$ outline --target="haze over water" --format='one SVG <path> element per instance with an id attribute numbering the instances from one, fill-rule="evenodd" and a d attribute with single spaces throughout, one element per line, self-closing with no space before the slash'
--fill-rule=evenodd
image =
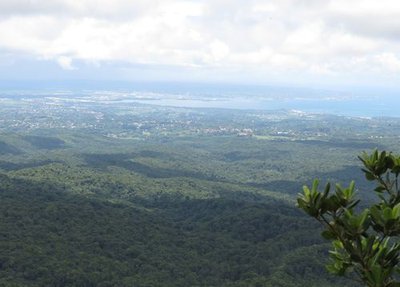
<path id="1" fill-rule="evenodd" d="M 391 98 L 382 98 L 378 100 L 374 99 L 324 99 L 320 100 L 316 99 L 298 99 L 288 100 L 253 98 L 239 98 L 227 99 L 225 98 L 209 100 L 193 99 L 178 99 L 168 98 L 166 99 L 134 100 L 141 103 L 153 104 L 165 106 L 201 108 L 220 108 L 237 109 L 276 110 L 280 109 L 295 110 L 312 113 L 323 113 L 348 116 L 363 117 L 399 117 L 399 111 L 394 107 L 400 107 L 400 100 Z"/>
<path id="2" fill-rule="evenodd" d="M 156 83 L 108 82 L 73 82 L 63 83 L 30 83 L 21 85 L 22 89 L 17 90 L 10 87 L 1 87 L 0 98 L 12 98 L 16 99 L 33 98 L 57 98 L 63 101 L 69 101 L 78 102 L 82 100 L 95 103 L 104 102 L 112 102 L 137 103 L 164 106 L 196 108 L 216 108 L 250 110 L 296 110 L 308 113 L 318 113 L 359 117 L 399 117 L 400 98 L 395 91 L 385 90 L 341 91 L 302 87 L 280 86 L 261 86 L 222 84 L 192 83 Z"/>

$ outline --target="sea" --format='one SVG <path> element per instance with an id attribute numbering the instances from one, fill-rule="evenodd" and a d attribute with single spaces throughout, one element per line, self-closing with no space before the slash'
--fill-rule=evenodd
<path id="1" fill-rule="evenodd" d="M 93 83 L 89 86 L 73 84 L 47 88 L 42 86 L 23 90 L 13 89 L 0 89 L 0 98 L 7 97 L 25 98 L 30 96 L 39 97 L 55 97 L 73 100 L 81 99 L 96 102 L 101 101 L 135 103 L 174 107 L 201 108 L 213 108 L 274 111 L 279 110 L 296 110 L 309 113 L 329 114 L 356 117 L 400 117 L 400 95 L 397 91 L 380 89 L 349 89 L 345 90 L 337 89 L 325 89 L 309 87 L 275 86 L 204 84 L 198 83 L 194 84 L 182 83 L 136 83 L 116 82 L 111 85 L 102 83 Z"/>

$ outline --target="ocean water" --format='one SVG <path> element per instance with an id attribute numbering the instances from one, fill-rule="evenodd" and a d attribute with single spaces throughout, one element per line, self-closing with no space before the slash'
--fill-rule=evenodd
<path id="1" fill-rule="evenodd" d="M 139 102 L 166 106 L 207 108 L 247 109 L 252 110 L 278 110 L 282 109 L 289 110 L 298 110 L 313 113 L 323 113 L 348 116 L 365 117 L 400 117 L 400 92 L 397 90 L 360 88 L 347 91 L 328 90 L 299 87 L 256 86 L 230 85 L 184 85 L 179 84 L 170 86 L 162 85 L 148 87 L 142 87 L 141 91 L 151 91 L 163 95 L 152 99 L 141 99 Z"/>
<path id="2" fill-rule="evenodd" d="M 20 90 L 6 89 L 0 87 L 0 97 L 25 98 L 31 96 L 36 98 L 41 97 L 51 97 L 75 99 L 83 99 L 95 102 L 103 100 L 102 95 L 111 102 L 115 101 L 130 103 L 137 103 L 177 107 L 202 108 L 217 108 L 251 110 L 297 110 L 310 113 L 320 113 L 360 117 L 400 117 L 400 92 L 396 90 L 369 89 L 365 88 L 349 92 L 296 87 L 259 86 L 174 83 L 151 83 L 139 84 L 119 82 L 111 83 L 94 83 L 82 85 L 73 82 L 65 83 L 52 87 L 46 82 L 46 89 L 41 86 L 30 84 L 26 86 L 22 86 Z M 113 98 L 116 94 L 117 97 L 123 95 L 119 99 Z"/>
<path id="3" fill-rule="evenodd" d="M 312 98 L 293 99 L 287 98 L 283 99 L 275 98 L 264 98 L 245 97 L 196 99 L 184 98 L 161 98 L 153 99 L 133 100 L 136 102 L 165 106 L 180 107 L 203 108 L 222 108 L 231 109 L 254 110 L 278 110 L 282 109 L 289 110 L 298 110 L 311 113 L 319 113 L 359 117 L 400 117 L 400 98 L 387 97 L 373 98 L 342 99 L 340 98 L 324 98 L 320 99 Z"/>

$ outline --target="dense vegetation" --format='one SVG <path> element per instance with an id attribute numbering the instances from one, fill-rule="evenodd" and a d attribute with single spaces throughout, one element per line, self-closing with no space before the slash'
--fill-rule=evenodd
<path id="1" fill-rule="evenodd" d="M 299 282 L 317 280 L 329 286 L 329 279 L 318 279 L 317 275 L 324 274 L 318 258 L 318 251 L 323 253 L 322 248 L 314 248 L 321 240 L 308 234 L 314 228 L 302 229 L 311 223 L 288 206 L 275 201 L 268 203 L 247 203 L 221 199 L 201 200 L 166 198 L 157 202 L 142 202 L 142 206 L 132 206 L 67 194 L 55 186 L 43 188 L 41 184 L 24 181 L 14 181 L 3 175 L 1 194 L 1 282 L 6 285 L 23 286 L 232 286 L 296 286 Z M 307 263 L 299 258 L 310 252 Z"/>
<path id="2" fill-rule="evenodd" d="M 322 286 L 355 286 L 353 282 L 339 281 L 326 273 L 324 265 L 328 247 L 319 237 L 319 227 L 294 207 L 294 199 L 301 186 L 316 175 L 325 180 L 345 181 L 362 178 L 355 156 L 365 149 L 380 147 L 394 149 L 398 139 L 386 128 L 389 121 L 392 130 L 400 126 L 394 119 L 366 120 L 327 116 L 304 117 L 280 111 L 275 113 L 237 111 L 182 109 L 133 106 L 129 112 L 126 105 L 100 105 L 71 107 L 69 103 L 56 107 L 43 105 L 40 97 L 37 105 L 32 108 L 29 100 L 25 110 L 17 112 L 14 103 L 4 106 L 0 118 L 2 124 L 0 137 L 0 285 L 5 286 Z M 359 127 L 360 134 L 353 133 Z M 371 187 L 366 184 L 359 189 Z M 366 122 L 372 129 L 365 128 Z"/>

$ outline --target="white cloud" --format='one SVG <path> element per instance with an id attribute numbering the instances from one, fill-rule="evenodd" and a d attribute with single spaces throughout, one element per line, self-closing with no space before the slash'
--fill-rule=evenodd
<path id="1" fill-rule="evenodd" d="M 75 68 L 72 64 L 72 59 L 65 56 L 62 56 L 57 58 L 57 62 L 60 66 L 62 68 L 65 70 L 75 70 Z"/>
<path id="2" fill-rule="evenodd" d="M 211 61 L 214 62 L 219 62 L 223 60 L 223 59 L 227 57 L 230 51 L 229 46 L 225 43 L 219 40 L 215 40 L 208 46 L 210 47 Z"/>
<path id="3" fill-rule="evenodd" d="M 380 65 L 380 67 L 383 71 L 388 70 L 393 72 L 398 73 L 400 72 L 400 59 L 395 55 L 391 53 L 383 53 L 376 56 L 375 57 L 376 62 Z"/>
<path id="4" fill-rule="evenodd" d="M 161 1 L 153 0 L 52 0 L 1 0 L 0 5 L 0 49 L 32 55 L 40 59 L 54 60 L 64 69 L 74 69 L 73 62 L 99 63 L 116 61 L 134 64 L 164 65 L 210 69 L 214 68 L 230 70 L 281 73 L 283 78 L 288 71 L 313 74 L 334 75 L 366 72 L 392 75 L 399 72 L 400 37 L 400 2 L 393 0 L 351 0 L 320 1 L 316 0 L 275 0 L 266 2 L 262 0 L 165 0 Z"/>

